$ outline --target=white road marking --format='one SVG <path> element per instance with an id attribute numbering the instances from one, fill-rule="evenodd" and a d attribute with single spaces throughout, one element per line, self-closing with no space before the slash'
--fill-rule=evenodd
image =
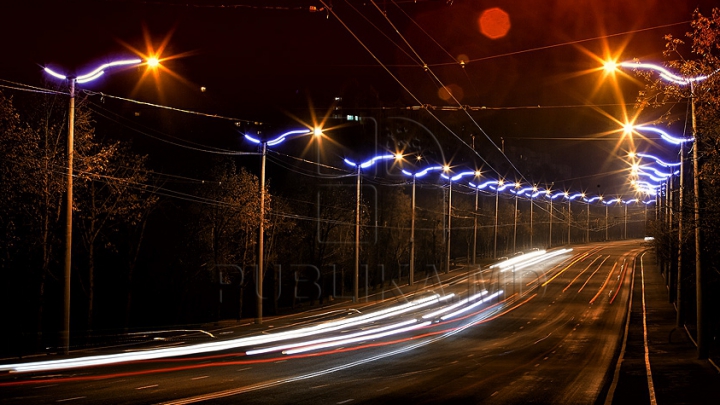
<path id="1" fill-rule="evenodd" d="M 644 340 L 645 360 L 647 379 L 651 405 L 657 405 L 653 382 L 649 356 L 648 336 L 647 327 L 647 317 L 645 296 L 644 265 L 643 258 L 645 253 L 642 254 L 640 262 L 642 285 L 641 283 L 642 291 L 642 298 L 643 320 Z"/>
<path id="2" fill-rule="evenodd" d="M 64 402 L 76 400 L 81 399 L 87 398 L 84 396 L 79 396 L 81 397 L 76 397 L 64 399 L 58 400 L 55 402 Z"/>

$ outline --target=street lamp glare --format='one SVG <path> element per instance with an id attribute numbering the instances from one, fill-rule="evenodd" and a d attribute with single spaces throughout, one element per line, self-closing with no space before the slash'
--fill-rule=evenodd
<path id="1" fill-rule="evenodd" d="M 314 136 L 319 137 L 323 135 L 323 132 L 321 127 L 315 127 L 313 131 Z"/>
<path id="2" fill-rule="evenodd" d="M 617 62 L 610 60 L 611 61 L 606 61 L 604 64 L 604 70 L 609 73 L 613 72 L 617 70 L 618 66 Z"/>
<path id="3" fill-rule="evenodd" d="M 160 62 L 158 58 L 156 57 L 149 57 L 146 62 L 148 67 L 153 68 L 157 68 L 160 64 Z"/>
<path id="4" fill-rule="evenodd" d="M 623 125 L 624 134 L 627 135 L 631 135 L 634 129 L 634 125 L 631 123 L 627 123 Z"/>
<path id="5" fill-rule="evenodd" d="M 399 161 L 403 159 L 403 157 L 404 157 L 402 153 L 396 153 L 394 156 L 395 160 Z"/>

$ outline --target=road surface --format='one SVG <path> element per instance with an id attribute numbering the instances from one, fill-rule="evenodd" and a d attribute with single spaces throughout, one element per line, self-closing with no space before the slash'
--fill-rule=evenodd
<path id="1" fill-rule="evenodd" d="M 91 360 L 100 365 L 40 363 L 31 359 L 20 364 L 0 364 L 0 398 L 7 404 L 48 403 L 92 404 L 187 403 L 301 404 L 414 403 L 554 403 L 593 404 L 601 401 L 612 390 L 615 366 L 622 343 L 633 276 L 643 262 L 648 262 L 647 245 L 638 240 L 574 246 L 566 250 L 556 249 L 511 265 L 453 271 L 437 282 L 419 283 L 412 291 L 351 307 L 340 307 L 321 316 L 300 314 L 254 326 L 211 337 L 190 335 L 186 341 L 158 342 L 159 351 L 149 347 L 125 351 L 118 356 L 107 353 L 79 357 L 78 361 Z M 37 369 L 14 368 L 23 365 Z"/>

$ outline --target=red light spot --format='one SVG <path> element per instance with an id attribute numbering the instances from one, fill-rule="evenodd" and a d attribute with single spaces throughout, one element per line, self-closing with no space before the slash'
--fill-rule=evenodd
<path id="1" fill-rule="evenodd" d="M 455 84 L 450 84 L 439 89 L 437 93 L 439 98 L 445 101 L 449 101 L 454 100 L 460 101 L 464 98 L 464 93 L 463 89 L 459 86 Z"/>
<path id="2" fill-rule="evenodd" d="M 491 39 L 497 39 L 505 36 L 511 27 L 509 15 L 503 10 L 497 7 L 494 7 L 486 10 L 482 13 L 478 21 L 481 33 Z"/>

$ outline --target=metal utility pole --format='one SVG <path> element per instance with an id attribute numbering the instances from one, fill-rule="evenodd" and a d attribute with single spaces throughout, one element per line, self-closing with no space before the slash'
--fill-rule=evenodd
<path id="1" fill-rule="evenodd" d="M 261 168 L 260 179 L 260 218 L 258 242 L 258 246 L 259 250 L 258 255 L 258 268 L 256 292 L 257 312 L 255 324 L 262 324 L 263 298 L 264 261 L 264 229 L 265 207 L 265 198 L 266 200 L 265 185 L 266 159 L 267 151 L 267 142 L 263 142 L 262 145 Z"/>
<path id="2" fill-rule="evenodd" d="M 72 263 L 72 231 L 73 217 L 72 213 L 73 209 L 73 175 L 74 145 L 75 97 L 75 90 L 76 78 L 69 78 L 70 84 L 70 93 L 68 121 L 67 158 L 68 163 L 67 172 L 66 203 L 65 252 L 64 264 L 63 305 L 63 326 L 60 345 L 64 354 L 69 354 L 70 336 L 71 269 Z"/>

